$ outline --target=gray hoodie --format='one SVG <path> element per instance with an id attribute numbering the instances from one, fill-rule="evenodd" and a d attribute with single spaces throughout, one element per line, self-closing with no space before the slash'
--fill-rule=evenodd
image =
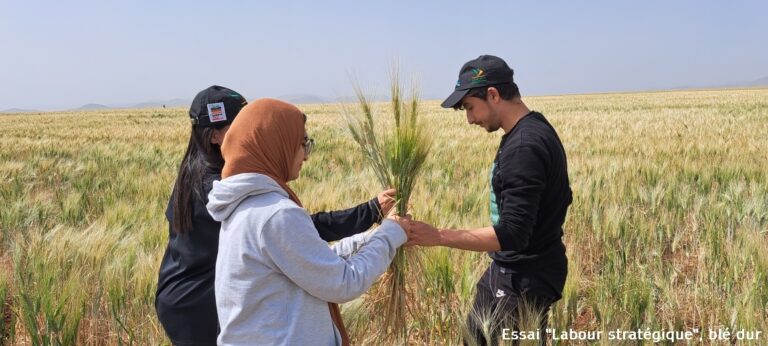
<path id="1" fill-rule="evenodd" d="M 344 303 L 361 296 L 386 269 L 400 246 L 408 239 L 397 222 L 386 220 L 375 230 L 344 239 L 330 247 L 320 237 L 306 211 L 290 200 L 287 193 L 272 179 L 264 175 L 253 173 L 243 173 L 214 182 L 207 207 L 214 220 L 222 222 L 216 266 L 215 289 L 217 312 L 221 330 L 218 339 L 219 345 L 340 345 L 340 336 L 332 322 L 327 302 Z"/>

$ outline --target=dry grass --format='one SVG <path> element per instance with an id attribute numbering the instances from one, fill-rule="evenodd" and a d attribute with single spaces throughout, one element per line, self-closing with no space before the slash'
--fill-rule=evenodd
<path id="1" fill-rule="evenodd" d="M 564 228 L 570 263 L 564 298 L 553 307 L 549 326 L 559 329 L 610 330 L 618 328 L 685 329 L 727 328 L 768 331 L 768 123 L 768 89 L 528 97 L 529 106 L 544 113 L 559 132 L 567 152 L 574 199 Z M 3 310 L 6 344 L 51 344 L 77 336 L 77 344 L 167 344 L 154 312 L 153 301 L 157 269 L 167 241 L 167 227 L 163 213 L 188 132 L 184 109 L 0 115 L 0 252 L 0 295 L 7 295 Z M 427 102 L 423 114 L 435 143 L 411 200 L 413 217 L 444 226 L 468 228 L 489 225 L 488 171 L 501 135 L 467 125 L 462 113 L 440 109 L 437 102 Z M 335 105 L 300 106 L 309 115 L 308 128 L 319 146 L 293 186 L 312 211 L 347 207 L 376 195 L 380 188 L 355 146 Z M 412 298 L 420 317 L 408 325 L 410 344 L 459 344 L 466 306 L 471 301 L 476 279 L 489 260 L 484 254 L 442 249 L 426 249 L 423 256 L 424 276 L 407 278 L 425 287 Z M 372 343 L 370 317 L 380 313 L 355 302 L 343 307 L 350 334 L 358 344 Z M 375 104 L 373 109 L 384 109 L 387 104 Z"/>

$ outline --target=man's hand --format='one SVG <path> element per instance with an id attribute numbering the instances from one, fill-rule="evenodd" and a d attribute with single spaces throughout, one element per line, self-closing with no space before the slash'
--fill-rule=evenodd
<path id="1" fill-rule="evenodd" d="M 423 222 L 408 220 L 403 227 L 406 230 L 409 240 L 405 245 L 436 246 L 443 246 L 465 250 L 487 252 L 500 250 L 500 245 L 498 241 L 493 227 L 487 227 L 468 230 L 438 229 L 431 225 Z"/>
<path id="2" fill-rule="evenodd" d="M 443 245 L 443 233 L 439 230 L 431 225 L 423 222 L 411 220 L 407 222 L 409 241 L 405 244 L 407 245 L 434 246 Z"/>
<path id="3" fill-rule="evenodd" d="M 388 190 L 383 191 L 377 195 L 377 200 L 380 206 L 380 211 L 381 215 L 385 217 L 389 215 L 390 212 L 393 208 L 395 204 L 396 189 L 386 189 Z"/>

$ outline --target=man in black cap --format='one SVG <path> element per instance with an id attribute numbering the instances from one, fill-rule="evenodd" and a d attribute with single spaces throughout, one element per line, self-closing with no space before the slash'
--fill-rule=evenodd
<path id="1" fill-rule="evenodd" d="M 503 328 L 518 329 L 522 311 L 535 311 L 541 314 L 540 329 L 540 342 L 545 345 L 547 316 L 551 304 L 560 299 L 567 274 L 567 261 L 562 228 L 568 208 L 572 201 L 572 194 L 569 184 L 565 151 L 555 130 L 541 113 L 529 110 L 521 99 L 519 90 L 513 79 L 513 70 L 499 57 L 484 55 L 464 64 L 454 91 L 442 104 L 443 108 L 465 109 L 468 123 L 480 126 L 490 133 L 503 128 L 504 133 L 491 170 L 491 219 L 493 226 L 467 230 L 438 229 L 430 225 L 415 221 L 410 244 L 428 246 L 444 246 L 467 250 L 488 252 L 493 261 L 478 283 L 472 312 L 468 318 L 468 325 L 477 343 L 484 345 L 510 334 L 502 332 Z M 482 322 L 489 319 L 490 324 Z"/>

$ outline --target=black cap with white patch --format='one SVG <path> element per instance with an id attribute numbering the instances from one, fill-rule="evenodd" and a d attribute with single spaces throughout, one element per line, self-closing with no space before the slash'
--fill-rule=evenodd
<path id="1" fill-rule="evenodd" d="M 245 98 L 238 93 L 228 88 L 220 86 L 214 85 L 199 92 L 195 97 L 190 108 L 189 113 L 191 122 L 194 126 L 205 127 L 218 127 L 228 125 L 232 122 L 241 109 L 247 104 Z"/>

